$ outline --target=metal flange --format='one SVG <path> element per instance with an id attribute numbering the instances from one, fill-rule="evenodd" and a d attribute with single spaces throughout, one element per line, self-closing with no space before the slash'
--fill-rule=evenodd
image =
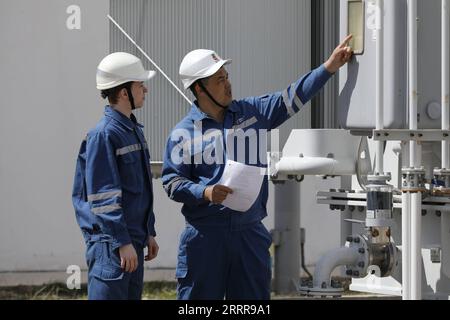
<path id="1" fill-rule="evenodd" d="M 426 182 L 425 178 L 426 172 L 423 167 L 419 168 L 414 168 L 411 167 L 407 168 L 402 168 L 402 188 L 401 190 L 403 193 L 408 192 L 416 193 L 417 192 L 426 192 L 425 183 Z"/>
<path id="2" fill-rule="evenodd" d="M 359 252 L 359 257 L 355 264 L 351 265 L 346 265 L 346 275 L 355 278 L 364 278 L 367 274 L 367 269 L 369 265 L 370 261 L 370 245 L 367 237 L 362 235 L 353 235 L 347 237 L 345 246 L 350 248 L 354 248 Z"/>

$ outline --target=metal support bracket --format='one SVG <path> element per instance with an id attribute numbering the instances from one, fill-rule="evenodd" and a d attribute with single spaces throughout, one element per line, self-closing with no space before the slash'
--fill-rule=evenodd
<path id="1" fill-rule="evenodd" d="M 279 183 L 283 183 L 286 181 L 290 180 L 294 180 L 299 183 L 303 181 L 305 176 L 301 175 L 291 175 L 279 174 L 276 168 L 276 164 L 281 160 L 282 156 L 282 152 L 270 152 L 272 153 L 268 153 L 268 174 L 269 180 L 273 182 L 275 184 Z"/>
<path id="2" fill-rule="evenodd" d="M 386 129 L 382 130 L 373 130 L 373 137 L 375 141 L 414 141 L 418 142 L 437 141 L 445 141 L 450 142 L 450 130 L 435 130 L 431 129 L 425 130 L 413 130 L 391 129 Z"/>

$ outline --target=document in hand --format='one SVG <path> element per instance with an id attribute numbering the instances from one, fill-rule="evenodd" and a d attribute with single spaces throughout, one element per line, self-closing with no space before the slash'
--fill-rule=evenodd
<path id="1" fill-rule="evenodd" d="M 243 212 L 248 211 L 258 197 L 264 177 L 265 169 L 259 167 L 247 165 L 233 161 L 227 160 L 223 174 L 219 183 L 232 189 L 233 193 L 228 195 L 222 204 L 223 205 L 233 210 Z"/>

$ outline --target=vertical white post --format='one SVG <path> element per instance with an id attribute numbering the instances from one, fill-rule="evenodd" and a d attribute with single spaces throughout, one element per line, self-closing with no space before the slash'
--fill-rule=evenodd
<path id="1" fill-rule="evenodd" d="M 417 300 L 421 299 L 421 235 L 421 212 L 422 208 L 421 201 L 421 193 L 411 193 L 410 214 L 406 219 L 410 219 L 410 228 L 408 231 L 410 234 L 410 251 L 407 253 L 411 267 L 410 272 L 410 278 L 405 280 L 411 283 L 406 285 L 410 290 L 410 299 Z M 417 37 L 418 33 L 417 18 L 417 0 L 408 0 L 408 59 L 409 81 L 408 85 L 409 107 L 409 126 L 410 130 L 418 130 L 417 116 L 418 96 L 417 65 Z M 415 168 L 419 168 L 421 164 L 421 146 L 417 143 L 411 140 L 410 145 L 410 167 Z"/>
<path id="2" fill-rule="evenodd" d="M 422 226 L 421 222 L 422 218 L 421 214 L 422 192 L 416 193 L 411 193 L 411 231 L 412 229 L 411 238 L 411 284 L 410 286 L 411 294 L 410 298 L 413 300 L 422 300 L 422 265 L 421 242 L 421 232 Z"/>
<path id="3" fill-rule="evenodd" d="M 408 191 L 407 193 L 402 193 L 402 296 L 403 300 L 410 300 L 410 264 L 410 233 L 410 203 L 411 195 Z"/>
<path id="4" fill-rule="evenodd" d="M 377 32 L 376 67 L 376 129 L 380 130 L 384 128 L 384 80 L 384 36 L 384 0 L 377 0 Z M 381 141 L 376 141 L 376 159 L 375 174 L 384 175 L 384 152 L 383 147 L 384 143 Z"/>
<path id="5" fill-rule="evenodd" d="M 287 181 L 281 184 L 275 184 L 275 229 L 280 236 L 280 242 L 275 247 L 274 291 L 279 294 L 289 294 L 296 293 L 300 277 L 300 258 L 301 246 L 300 227 L 300 203 L 299 199 L 300 193 L 300 183 L 293 181 Z"/>
<path id="6" fill-rule="evenodd" d="M 408 0 L 408 43 L 409 83 L 408 87 L 409 97 L 409 130 L 417 130 L 418 126 L 417 119 L 418 91 L 417 84 L 417 0 Z M 418 146 L 416 142 L 410 142 L 410 167 L 417 168 L 417 152 Z"/>

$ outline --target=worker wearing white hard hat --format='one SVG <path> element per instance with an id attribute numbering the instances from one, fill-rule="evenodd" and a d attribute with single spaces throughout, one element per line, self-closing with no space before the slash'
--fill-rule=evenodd
<path id="1" fill-rule="evenodd" d="M 270 299 L 271 263 L 269 251 L 272 237 L 261 221 L 267 216 L 268 180 L 265 176 L 256 201 L 248 208 L 238 208 L 225 201 L 231 194 L 238 195 L 243 186 L 224 185 L 220 184 L 226 165 L 236 161 L 247 166 L 266 168 L 266 132 L 278 127 L 298 112 L 353 55 L 348 43 L 351 37 L 347 37 L 335 50 L 324 64 L 299 79 L 280 92 L 233 101 L 231 84 L 225 67 L 232 60 L 222 59 L 215 51 L 200 49 L 187 53 L 180 66 L 180 76 L 185 89 L 190 89 L 196 98 L 189 113 L 172 131 L 167 142 L 162 175 L 163 186 L 171 199 L 184 204 L 181 210 L 187 224 L 180 238 L 176 276 L 178 280 L 177 295 L 179 299 Z M 252 184 L 244 188 L 256 188 Z"/>
<path id="2" fill-rule="evenodd" d="M 133 94 L 131 92 L 132 85 L 136 82 L 143 82 L 149 80 L 156 75 L 156 71 L 149 71 L 145 70 L 140 59 L 128 53 L 121 52 L 117 52 L 109 55 L 102 60 L 98 66 L 96 77 L 97 89 L 101 90 L 103 99 L 107 97 L 111 98 L 113 92 L 120 92 L 121 89 L 125 89 L 128 96 L 127 97 L 131 105 L 133 111 L 136 107 Z M 143 103 L 139 100 L 138 107 L 142 107 Z"/>
<path id="3" fill-rule="evenodd" d="M 210 100 L 214 102 L 218 107 L 226 108 L 228 104 L 232 100 L 227 100 L 219 102 L 213 97 L 205 87 L 203 81 L 199 81 L 199 80 L 208 78 L 214 75 L 220 71 L 222 67 L 233 62 L 230 59 L 224 60 L 218 56 L 218 54 L 211 50 L 199 49 L 190 52 L 185 56 L 180 66 L 179 73 L 185 90 L 192 87 L 192 91 L 196 97 L 196 92 L 194 88 L 196 85 L 200 86 L 202 92 L 206 94 Z M 230 87 L 230 96 L 231 99 L 231 84 Z"/>
<path id="4" fill-rule="evenodd" d="M 145 70 L 140 59 L 128 53 L 116 52 L 105 57 L 98 65 L 96 79 L 97 86 L 103 98 L 108 98 L 109 104 L 105 108 L 105 114 L 95 128 L 90 131 L 81 145 L 77 163 L 73 191 L 73 202 L 78 223 L 80 227 L 87 247 L 86 256 L 88 268 L 88 298 L 104 300 L 141 299 L 143 285 L 144 260 L 152 260 L 158 254 L 158 245 L 155 239 L 155 216 L 153 210 L 153 194 L 149 152 L 142 128 L 132 113 L 134 109 L 143 107 L 147 91 L 144 82 L 155 76 L 156 72 Z M 147 256 L 143 257 L 145 246 L 148 250 Z"/>

